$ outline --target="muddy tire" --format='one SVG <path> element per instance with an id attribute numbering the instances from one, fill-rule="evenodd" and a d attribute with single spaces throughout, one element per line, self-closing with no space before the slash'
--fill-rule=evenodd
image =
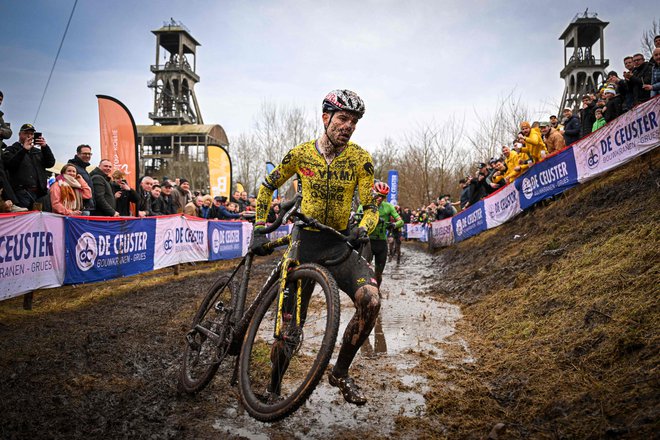
<path id="1" fill-rule="evenodd" d="M 205 388 L 211 381 L 228 352 L 232 333 L 231 315 L 237 296 L 237 287 L 234 282 L 229 283 L 229 276 L 222 276 L 212 285 L 197 311 L 193 319 L 191 327 L 186 336 L 182 364 L 178 382 L 178 391 L 193 394 Z M 218 343 L 214 342 L 198 330 L 200 326 L 211 331 L 219 336 Z"/>
<path id="2" fill-rule="evenodd" d="M 334 279 L 327 270 L 317 264 L 303 264 L 292 270 L 288 277 L 288 285 L 291 292 L 298 286 L 302 288 L 301 326 L 296 326 L 295 311 L 295 301 L 290 301 L 284 306 L 285 312 L 280 320 L 282 330 L 280 338 L 273 337 L 277 319 L 278 303 L 278 285 L 273 286 L 257 309 L 250 323 L 242 345 L 239 364 L 239 389 L 242 403 L 250 415 L 263 422 L 272 422 L 283 419 L 300 407 L 311 394 L 322 377 L 331 358 L 337 336 L 340 316 L 338 290 Z M 288 298 L 296 298 L 292 293 Z"/>

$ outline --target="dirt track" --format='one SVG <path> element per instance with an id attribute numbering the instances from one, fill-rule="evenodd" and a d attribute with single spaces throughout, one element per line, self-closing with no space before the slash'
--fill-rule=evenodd
<path id="1" fill-rule="evenodd" d="M 209 275 L 199 275 L 150 287 L 137 287 L 128 293 L 106 297 L 70 311 L 45 313 L 38 317 L 29 316 L 0 326 L 1 375 L 0 438 L 278 438 L 286 432 L 295 434 L 295 438 L 378 438 L 390 436 L 396 429 L 395 422 L 402 417 L 413 419 L 424 414 L 425 379 L 415 370 L 423 357 L 439 358 L 443 354 L 435 342 L 453 336 L 453 324 L 461 317 L 457 307 L 418 296 L 433 279 L 425 272 L 433 258 L 411 247 L 406 247 L 401 267 L 391 264 L 386 272 L 381 327 L 378 338 L 373 337 L 356 359 L 353 372 L 371 400 L 364 408 L 357 408 L 344 403 L 338 391 L 323 381 L 305 406 L 287 420 L 274 425 L 258 424 L 241 410 L 235 390 L 228 385 L 228 372 L 221 369 L 211 386 L 195 397 L 177 395 L 176 387 L 182 339 L 196 303 L 219 272 L 208 270 Z M 273 262 L 267 262 L 256 270 L 257 279 L 265 277 Z M 206 267 L 184 266 L 183 272 Z M 456 340 L 455 347 L 467 347 L 464 341 Z M 76 289 L 95 289 L 100 285 L 87 285 Z M 350 315 L 343 314 L 341 332 Z M 343 302 L 343 310 L 351 311 L 350 303 Z M 50 291 L 41 291 L 37 298 L 49 295 Z M 15 300 L 12 306 L 19 307 L 21 302 Z M 110 282 L 127 284 L 127 280 Z"/>

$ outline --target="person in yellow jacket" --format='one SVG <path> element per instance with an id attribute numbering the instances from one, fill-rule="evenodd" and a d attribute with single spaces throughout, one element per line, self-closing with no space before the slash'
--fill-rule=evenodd
<path id="1" fill-rule="evenodd" d="M 508 184 L 510 183 L 521 174 L 521 170 L 519 164 L 519 154 L 514 150 L 512 150 L 508 145 L 502 145 L 502 152 L 504 157 L 504 161 L 507 169 L 504 174 L 504 178 Z"/>
<path id="2" fill-rule="evenodd" d="M 531 158 L 534 163 L 538 163 L 544 158 L 547 153 L 545 144 L 543 140 L 541 132 L 539 128 L 539 123 L 535 122 L 533 128 L 528 121 L 523 121 L 520 125 L 521 131 L 518 136 L 518 141 L 524 143 L 524 147 L 521 148 L 521 152 L 526 153 Z"/>

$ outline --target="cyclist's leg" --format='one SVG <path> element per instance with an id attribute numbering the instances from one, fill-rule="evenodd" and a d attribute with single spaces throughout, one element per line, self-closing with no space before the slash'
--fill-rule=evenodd
<path id="1" fill-rule="evenodd" d="M 332 376 L 342 391 L 346 400 L 353 403 L 363 403 L 367 401 L 355 387 L 351 380 L 349 386 L 345 389 L 343 379 L 347 378 L 349 368 L 356 354 L 371 332 L 375 324 L 380 308 L 380 301 L 377 284 L 374 273 L 365 260 L 358 256 L 356 251 L 345 262 L 340 265 L 328 268 L 336 280 L 339 288 L 347 293 L 353 301 L 356 309 L 355 313 L 349 322 L 344 332 L 342 343 L 335 366 L 332 370 Z"/>
<path id="2" fill-rule="evenodd" d="M 371 249 L 373 254 L 375 258 L 375 277 L 377 281 L 377 286 L 380 287 L 382 280 L 382 274 L 386 265 L 387 261 L 387 244 L 385 240 L 370 240 L 371 244 Z"/>

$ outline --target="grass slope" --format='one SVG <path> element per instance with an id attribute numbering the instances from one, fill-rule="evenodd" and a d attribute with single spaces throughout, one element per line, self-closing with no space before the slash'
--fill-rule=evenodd
<path id="1" fill-rule="evenodd" d="M 658 331 L 660 327 L 659 298 L 660 172 L 656 168 L 660 154 L 656 150 L 601 178 L 571 190 L 561 199 L 537 208 L 500 227 L 437 253 L 443 267 L 435 293 L 463 306 L 464 320 L 459 332 L 467 341 L 476 363 L 460 363 L 467 355 L 458 343 L 445 347 L 449 362 L 425 360 L 424 369 L 434 390 L 427 394 L 428 416 L 421 426 L 409 427 L 404 419 L 399 422 L 402 432 L 415 428 L 420 434 L 453 438 L 484 438 L 499 421 L 507 425 L 503 438 L 653 438 L 658 435 L 660 415 Z"/>

